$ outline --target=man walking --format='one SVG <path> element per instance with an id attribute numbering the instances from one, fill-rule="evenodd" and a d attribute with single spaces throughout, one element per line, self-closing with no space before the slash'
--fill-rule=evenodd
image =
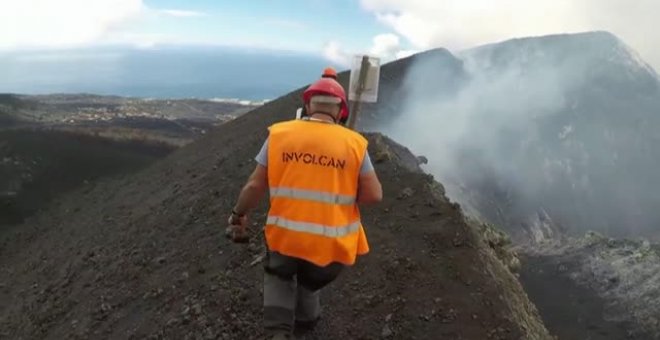
<path id="1" fill-rule="evenodd" d="M 309 117 L 275 124 L 269 128 L 269 135 L 256 159 L 258 164 L 243 188 L 229 218 L 230 227 L 235 238 L 246 232 L 248 212 L 255 207 L 268 188 L 270 195 L 270 206 L 265 228 L 265 237 L 268 249 L 264 265 L 264 326 L 267 336 L 272 339 L 288 339 L 295 327 L 313 327 L 321 315 L 319 295 L 321 289 L 336 279 L 344 267 L 354 265 L 357 256 L 366 254 L 369 250 L 367 239 L 361 222 L 358 204 L 376 203 L 382 199 L 382 188 L 367 151 L 367 140 L 358 133 L 338 124 L 340 117 L 349 112 L 344 88 L 333 77 L 323 77 L 304 91 L 303 100 Z"/>

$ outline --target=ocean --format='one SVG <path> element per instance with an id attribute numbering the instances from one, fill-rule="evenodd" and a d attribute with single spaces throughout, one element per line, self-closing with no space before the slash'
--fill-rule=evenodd
<path id="1" fill-rule="evenodd" d="M 319 56 L 295 53 L 237 49 L 231 48 L 172 47 L 150 50 L 124 49 L 98 49 L 88 50 L 0 52 L 0 92 L 29 94 L 72 93 L 85 93 L 156 98 L 233 98 L 256 101 L 274 99 L 313 81 L 318 78 L 324 67 L 333 65 Z"/>

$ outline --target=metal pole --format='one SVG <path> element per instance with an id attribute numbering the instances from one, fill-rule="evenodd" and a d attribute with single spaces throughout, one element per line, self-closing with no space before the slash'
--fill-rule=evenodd
<path id="1" fill-rule="evenodd" d="M 355 130 L 355 126 L 357 119 L 358 114 L 361 107 L 361 97 L 363 90 L 364 92 L 365 83 L 369 68 L 369 61 L 368 56 L 364 55 L 362 59 L 359 77 L 357 86 L 356 91 L 356 96 L 349 114 L 348 128 Z"/>

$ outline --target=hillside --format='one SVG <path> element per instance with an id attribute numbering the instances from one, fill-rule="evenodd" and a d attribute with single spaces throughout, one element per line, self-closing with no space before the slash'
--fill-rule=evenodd
<path id="1" fill-rule="evenodd" d="M 253 159 L 266 135 L 266 125 L 292 117 L 299 102 L 299 90 L 216 128 L 205 137 L 174 152 L 171 156 L 132 176 L 95 183 L 66 196 L 25 223 L 19 233 L 5 237 L 0 248 L 0 300 L 8 302 L 0 304 L 0 336 L 11 338 L 188 338 L 257 339 L 261 331 L 261 267 L 257 264 L 264 248 L 258 231 L 264 219 L 264 206 L 254 216 L 253 238 L 248 246 L 231 244 L 223 235 L 225 218 L 240 188 L 254 165 Z M 421 339 L 433 334 L 440 339 L 549 339 L 548 333 L 514 275 L 499 261 L 494 250 L 481 241 L 477 228 L 468 226 L 458 206 L 450 203 L 439 185 L 409 162 L 415 157 L 380 134 L 370 134 L 370 149 L 386 193 L 383 204 L 362 210 L 373 252 L 345 274 L 324 294 L 325 317 L 309 339 L 370 338 Z"/>
<path id="2" fill-rule="evenodd" d="M 576 331 L 566 325 L 576 324 L 568 319 L 579 315 L 577 324 L 581 324 L 583 335 L 587 336 L 587 329 L 592 331 L 591 339 L 627 338 L 632 339 L 660 339 L 660 296 L 657 291 L 660 280 L 660 245 L 648 241 L 620 240 L 609 238 L 597 233 L 590 232 L 583 236 L 548 242 L 525 249 L 523 261 L 524 265 L 520 277 L 530 296 L 537 304 L 549 328 L 558 330 L 560 337 Z M 600 317 L 611 322 L 604 326 L 599 322 Z M 546 286 L 556 287 L 558 289 L 549 291 Z"/>
<path id="3" fill-rule="evenodd" d="M 78 133 L 32 129 L 14 129 L 4 130 L 0 129 L 0 234 L 6 226 L 18 224 L 63 194 L 78 187 L 83 186 L 100 178 L 135 172 L 172 152 L 174 148 L 165 144 L 152 144 L 141 141 L 120 142 Z"/>
<path id="4" fill-rule="evenodd" d="M 165 156 L 178 147 L 187 144 L 205 134 L 207 130 L 258 106 L 256 103 L 227 100 L 200 100 L 194 99 L 164 100 L 81 94 L 25 95 L 0 93 L 0 232 L 30 216 L 66 192 L 104 177 L 132 173 Z"/>
<path id="5" fill-rule="evenodd" d="M 30 106 L 30 103 L 20 99 L 19 97 L 11 94 L 0 93 L 0 128 L 12 127 L 17 125 L 21 123 L 21 118 L 13 114 L 15 111 L 24 109 Z"/>

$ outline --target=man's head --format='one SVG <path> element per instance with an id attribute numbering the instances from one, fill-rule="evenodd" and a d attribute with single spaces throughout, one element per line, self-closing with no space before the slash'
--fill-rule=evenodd
<path id="1" fill-rule="evenodd" d="M 313 95 L 310 99 L 307 109 L 310 114 L 326 114 L 332 116 L 335 121 L 337 121 L 341 110 L 341 106 L 342 100 L 341 98 L 329 95 L 317 94 L 318 95 Z"/>
<path id="2" fill-rule="evenodd" d="M 337 122 L 348 116 L 348 109 L 345 92 L 342 86 L 335 80 L 331 78 L 321 78 L 305 90 L 303 94 L 303 99 L 309 116 L 316 114 L 326 115 L 332 117 L 333 121 Z"/>

